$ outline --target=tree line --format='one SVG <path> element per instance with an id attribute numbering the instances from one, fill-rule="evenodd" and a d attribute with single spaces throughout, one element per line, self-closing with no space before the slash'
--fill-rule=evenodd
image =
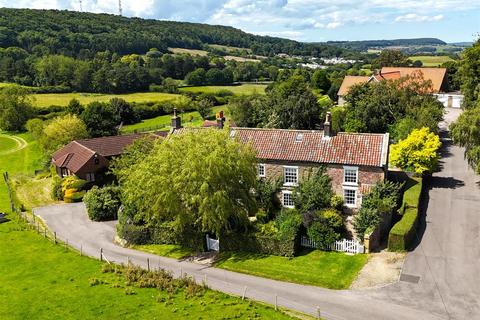
<path id="1" fill-rule="evenodd" d="M 122 55 L 135 53 L 140 54 L 145 53 L 150 48 L 157 48 L 162 52 L 167 52 L 167 47 L 176 47 L 198 49 L 202 49 L 208 44 L 217 44 L 251 49 L 254 55 L 273 56 L 279 53 L 286 53 L 292 55 L 306 55 L 320 57 L 340 56 L 348 53 L 348 50 L 324 44 L 312 43 L 303 43 L 291 40 L 274 37 L 253 35 L 231 27 L 205 24 L 130 18 L 115 15 L 68 11 L 48 10 L 14 9 L 1 8 L 0 13 L 0 47 L 18 47 L 40 56 L 52 54 L 59 54 L 81 58 L 93 58 L 96 53 L 107 50 Z"/>

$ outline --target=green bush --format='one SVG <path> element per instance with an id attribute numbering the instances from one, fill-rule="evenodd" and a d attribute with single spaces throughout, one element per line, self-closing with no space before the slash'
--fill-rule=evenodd
<path id="1" fill-rule="evenodd" d="M 416 235 L 416 230 L 418 218 L 418 208 L 407 208 L 401 220 L 397 222 L 394 226 L 390 231 L 388 239 L 388 249 L 391 251 L 402 251 L 406 250 L 411 247 Z"/>
<path id="2" fill-rule="evenodd" d="M 338 195 L 333 195 L 330 201 L 330 206 L 334 209 L 340 211 L 342 210 L 344 205 L 344 201 L 342 197 Z"/>
<path id="3" fill-rule="evenodd" d="M 422 179 L 410 179 L 407 183 L 408 189 L 404 192 L 403 199 L 404 200 L 399 212 L 402 216 L 401 220 L 396 223 L 390 231 L 388 239 L 388 249 L 391 251 L 401 251 L 408 250 L 412 245 L 415 239 L 418 223 L 418 215 L 422 189 L 423 184 Z"/>
<path id="4" fill-rule="evenodd" d="M 51 195 L 52 199 L 58 201 L 62 201 L 63 199 L 62 183 L 62 179 L 59 177 L 55 175 L 52 180 L 52 184 Z"/>
<path id="5" fill-rule="evenodd" d="M 110 186 L 101 188 L 95 186 L 89 191 L 88 191 L 83 200 L 84 200 L 87 210 L 88 215 L 91 220 L 98 221 L 112 220 L 116 218 L 118 210 L 121 204 L 119 194 L 119 188 L 114 186 Z"/>
<path id="6" fill-rule="evenodd" d="M 123 224 L 119 223 L 117 226 L 117 232 L 120 238 L 124 239 L 127 243 L 132 244 L 146 244 L 151 243 L 151 236 L 150 229 L 146 226 L 130 224 Z"/>
<path id="7" fill-rule="evenodd" d="M 334 242 L 340 239 L 343 226 L 343 220 L 339 212 L 334 209 L 326 209 L 316 213 L 314 219 L 307 228 L 307 234 L 309 238 L 319 244 L 325 248 Z"/>
<path id="8" fill-rule="evenodd" d="M 294 209 L 283 209 L 277 217 L 276 221 L 276 225 L 278 229 L 278 239 L 284 241 L 295 239 L 298 235 L 299 229 L 302 223 L 302 218 L 298 211 Z"/>
<path id="9" fill-rule="evenodd" d="M 225 251 L 246 252 L 280 256 L 293 257 L 300 250 L 299 242 L 297 238 L 285 240 L 280 240 L 274 237 L 261 235 L 255 232 L 239 233 L 232 232 L 224 234 L 220 238 L 220 250 Z"/>

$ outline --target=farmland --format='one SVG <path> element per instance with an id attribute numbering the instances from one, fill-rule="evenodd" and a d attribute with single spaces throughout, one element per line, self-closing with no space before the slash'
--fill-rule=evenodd
<path id="1" fill-rule="evenodd" d="M 53 105 L 64 106 L 68 105 L 69 101 L 74 98 L 80 101 L 81 104 L 87 104 L 95 101 L 106 102 L 113 98 L 121 98 L 129 102 L 161 102 L 178 99 L 179 95 L 175 94 L 152 92 L 139 92 L 141 93 L 119 94 L 104 94 L 82 93 L 59 93 L 37 94 L 31 96 L 35 99 L 34 105 L 38 107 L 47 107 Z"/>
<path id="2" fill-rule="evenodd" d="M 257 93 L 264 94 L 267 86 L 262 84 L 241 84 L 243 85 L 231 86 L 200 86 L 188 87 L 180 88 L 181 91 L 186 91 L 198 93 L 210 93 L 215 94 L 222 90 L 226 90 L 230 91 L 236 95 L 247 95 Z"/>
<path id="3" fill-rule="evenodd" d="M 425 55 L 421 56 L 412 56 L 408 58 L 413 61 L 420 60 L 423 64 L 424 67 L 436 67 L 441 65 L 446 62 L 450 61 L 454 61 L 453 59 L 448 56 L 430 56 Z"/>

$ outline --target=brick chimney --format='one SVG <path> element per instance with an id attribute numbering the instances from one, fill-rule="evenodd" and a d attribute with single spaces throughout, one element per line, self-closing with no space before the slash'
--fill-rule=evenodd
<path id="1" fill-rule="evenodd" d="M 331 112 L 327 112 L 326 115 L 326 119 L 324 125 L 324 133 L 323 137 L 326 139 L 332 138 L 333 134 L 331 127 Z"/>
<path id="2" fill-rule="evenodd" d="M 177 110 L 175 107 L 173 110 L 174 112 L 173 117 L 171 119 L 171 126 L 172 130 L 178 129 L 182 128 L 181 122 L 181 118 L 177 115 Z"/>
<path id="3" fill-rule="evenodd" d="M 224 128 L 224 124 L 225 120 L 224 113 L 225 112 L 221 111 L 216 115 L 217 126 L 219 129 L 223 129 Z"/>

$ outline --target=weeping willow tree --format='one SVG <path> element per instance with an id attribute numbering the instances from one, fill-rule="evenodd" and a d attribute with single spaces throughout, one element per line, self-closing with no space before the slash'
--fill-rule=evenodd
<path id="1" fill-rule="evenodd" d="M 121 185 L 124 206 L 134 210 L 133 218 L 137 221 L 143 221 L 149 224 L 168 222 L 178 230 L 189 228 L 217 234 L 246 224 L 249 214 L 255 211 L 255 201 L 251 191 L 255 187 L 256 179 L 255 153 L 250 146 L 231 138 L 227 130 L 207 129 L 193 129 L 180 134 L 176 134 L 154 144 L 153 149 L 145 153 L 145 157 L 136 157 L 137 161 L 134 165 L 125 166 L 115 172 Z"/>

